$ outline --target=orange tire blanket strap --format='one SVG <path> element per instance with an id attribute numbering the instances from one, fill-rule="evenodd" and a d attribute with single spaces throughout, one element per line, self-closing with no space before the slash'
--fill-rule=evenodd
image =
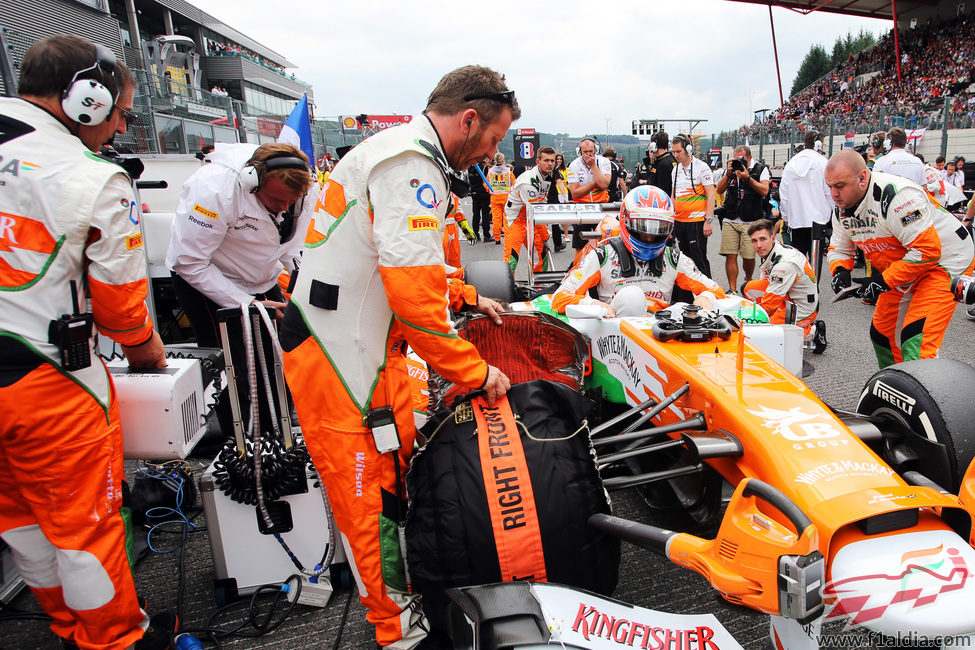
<path id="1" fill-rule="evenodd" d="M 493 532 L 503 581 L 522 581 L 547 582 L 541 535 L 532 487 L 520 435 L 506 395 L 492 408 L 483 397 L 473 398 L 472 404 L 478 428 L 478 443 L 482 474 L 492 521 Z"/>

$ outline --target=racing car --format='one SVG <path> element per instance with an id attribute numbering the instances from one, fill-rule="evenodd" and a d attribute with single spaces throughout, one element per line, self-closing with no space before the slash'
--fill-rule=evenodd
<path id="1" fill-rule="evenodd" d="M 694 306 L 679 306 L 641 318 L 605 318 L 573 305 L 561 319 L 590 340 L 591 369 L 584 387 L 603 403 L 603 421 L 590 432 L 607 489 L 639 487 L 650 506 L 691 532 L 710 522 L 721 522 L 713 539 L 598 513 L 589 522 L 704 576 L 725 600 L 771 615 L 770 635 L 776 648 L 815 648 L 823 619 L 845 617 L 850 624 L 898 639 L 941 639 L 975 634 L 975 610 L 970 605 L 975 594 L 972 516 L 975 511 L 975 470 L 970 467 L 975 451 L 975 404 L 956 388 L 975 385 L 975 368 L 947 359 L 914 361 L 880 370 L 865 385 L 854 413 L 830 409 L 782 360 L 775 350 L 801 344 L 801 337 L 787 336 L 788 326 L 744 322 L 756 309 L 738 302 L 718 312 L 705 312 Z M 514 280 L 485 266 L 467 277 L 493 295 L 516 299 Z M 543 296 L 520 308 L 547 311 Z M 734 490 L 722 513 L 722 483 Z"/>

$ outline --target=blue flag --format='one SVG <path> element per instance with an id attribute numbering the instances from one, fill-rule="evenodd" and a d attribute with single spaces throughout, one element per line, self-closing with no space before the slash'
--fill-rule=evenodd
<path id="1" fill-rule="evenodd" d="M 308 157 L 310 166 L 315 167 L 315 157 L 311 134 L 307 95 L 306 93 L 289 115 L 277 139 L 278 143 L 288 143 L 302 150 Z"/>

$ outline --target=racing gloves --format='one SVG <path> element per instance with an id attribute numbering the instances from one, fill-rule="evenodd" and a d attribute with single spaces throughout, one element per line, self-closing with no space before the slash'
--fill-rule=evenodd
<path id="1" fill-rule="evenodd" d="M 858 295 L 865 304 L 876 304 L 877 298 L 884 292 L 888 291 L 890 288 L 880 273 L 876 273 L 864 280 L 862 288 L 857 293 Z"/>
<path id="2" fill-rule="evenodd" d="M 475 245 L 478 240 L 478 236 L 470 227 L 467 220 L 459 221 L 459 226 L 465 237 L 470 245 Z"/>
<path id="3" fill-rule="evenodd" d="M 831 283 L 831 287 L 834 293 L 838 294 L 844 289 L 850 287 L 852 284 L 852 278 L 849 270 L 843 267 L 838 267 L 832 276 Z"/>

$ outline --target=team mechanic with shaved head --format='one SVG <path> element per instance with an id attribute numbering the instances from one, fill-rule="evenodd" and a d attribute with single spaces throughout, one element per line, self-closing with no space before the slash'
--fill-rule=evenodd
<path id="1" fill-rule="evenodd" d="M 843 150 L 833 156 L 827 165 L 825 179 L 838 210 L 834 212 L 834 222 L 828 257 L 834 292 L 852 285 L 851 274 L 855 251 L 858 247 L 881 275 L 875 275 L 865 282 L 860 294 L 865 299 L 877 298 L 870 334 L 880 368 L 907 360 L 936 357 L 956 305 L 950 284 L 952 276 L 971 273 L 975 256 L 972 239 L 959 221 L 933 201 L 920 186 L 904 178 L 869 170 L 860 155 L 852 150 Z"/>

